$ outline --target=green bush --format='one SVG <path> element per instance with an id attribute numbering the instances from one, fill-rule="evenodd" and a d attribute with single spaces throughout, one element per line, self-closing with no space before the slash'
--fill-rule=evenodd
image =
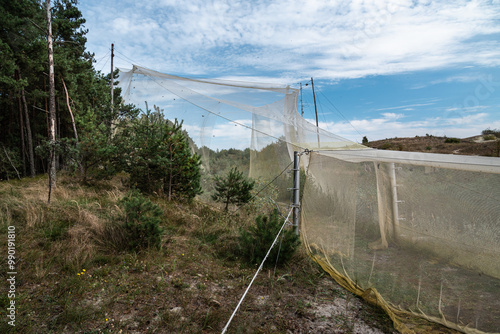
<path id="1" fill-rule="evenodd" d="M 459 143 L 462 141 L 458 138 L 457 138 L 449 137 L 451 138 L 446 138 L 445 141 L 445 143 Z"/>
<path id="2" fill-rule="evenodd" d="M 256 219 L 255 225 L 250 226 L 247 230 L 241 230 L 239 238 L 239 249 L 242 256 L 251 263 L 260 264 L 264 258 L 282 226 L 285 220 L 280 217 L 276 211 L 269 216 L 259 215 Z M 300 244 L 300 237 L 291 229 L 284 229 L 280 238 L 270 253 L 266 263 L 268 265 L 274 265 L 279 252 L 278 264 L 284 264 L 289 260 Z"/>
<path id="3" fill-rule="evenodd" d="M 382 144 L 380 147 L 380 149 L 385 150 L 390 149 L 392 145 L 390 144 L 392 143 L 387 143 L 389 142 Z"/>
<path id="4" fill-rule="evenodd" d="M 492 135 L 498 138 L 500 138 L 500 130 L 496 129 L 491 129 L 489 128 L 482 131 L 482 135 L 486 136 L 488 135 Z"/>
<path id="5" fill-rule="evenodd" d="M 137 251 L 144 248 L 153 247 L 159 248 L 161 241 L 161 237 L 163 233 L 163 229 L 159 226 L 163 212 L 160 207 L 153 203 L 148 199 L 143 197 L 141 193 L 137 191 L 132 191 L 125 197 L 120 200 L 120 205 L 124 210 L 125 215 L 123 225 L 125 232 L 125 244 L 127 249 Z"/>

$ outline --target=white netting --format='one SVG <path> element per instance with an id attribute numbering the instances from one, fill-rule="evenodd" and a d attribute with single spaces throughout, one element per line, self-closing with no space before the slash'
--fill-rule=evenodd
<path id="1" fill-rule="evenodd" d="M 500 321 L 500 224 L 500 158 L 450 156 L 435 154 L 416 154 L 413 161 L 407 152 L 359 152 L 320 152 L 311 154 L 302 206 L 304 237 L 311 251 L 338 271 L 340 275 L 347 277 L 362 291 L 374 287 L 389 305 L 397 309 L 406 310 L 467 332 L 481 331 L 491 333 L 498 332 Z"/>
<path id="2" fill-rule="evenodd" d="M 120 78 L 125 100 L 143 108 L 145 102 L 163 112 L 167 118 L 184 120 L 184 127 L 202 153 L 224 148 L 250 148 L 250 176 L 271 179 L 289 165 L 294 151 L 313 150 L 311 154 L 302 156 L 306 177 L 302 200 L 301 227 L 304 242 L 314 258 L 344 286 L 370 300 L 381 304 L 393 318 L 398 329 L 403 332 L 418 331 L 418 326 L 405 326 L 399 311 L 406 311 L 470 333 L 495 333 L 500 327 L 500 158 L 494 158 L 373 150 L 317 128 L 303 119 L 297 112 L 298 91 L 291 87 L 220 80 L 189 79 L 163 74 L 135 66 L 131 71 L 122 73 Z M 280 191 L 287 197 L 285 189 L 290 176 L 284 173 Z M 209 159 L 204 155 L 205 172 L 210 172 Z"/>

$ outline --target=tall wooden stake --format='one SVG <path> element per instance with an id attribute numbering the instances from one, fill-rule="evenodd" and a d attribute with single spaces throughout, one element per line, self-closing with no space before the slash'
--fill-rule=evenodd
<path id="1" fill-rule="evenodd" d="M 51 7 L 50 0 L 46 0 L 47 29 L 47 40 L 48 48 L 49 70 L 49 138 L 49 142 L 51 147 L 50 151 L 49 170 L 49 186 L 48 203 L 50 203 L 52 189 L 56 188 L 56 166 L 55 143 L 56 137 L 55 126 L 55 86 L 54 71 L 53 48 L 52 36 L 51 15 Z"/>
<path id="2" fill-rule="evenodd" d="M 317 109 L 315 93 L 313 79 L 311 76 L 311 82 L 313 94 L 314 104 L 315 109 L 316 123 L 317 128 L 318 126 L 318 118 Z"/>
<path id="3" fill-rule="evenodd" d="M 317 111 L 317 107 L 315 93 L 313 79 L 311 76 L 311 82 L 313 94 L 314 104 L 315 110 L 316 122 L 317 132 L 318 148 L 320 147 L 319 130 L 318 115 Z"/>
<path id="4" fill-rule="evenodd" d="M 302 83 L 300 83 L 300 98 L 301 112 L 301 116 L 303 116 L 304 112 L 303 107 L 302 92 Z"/>

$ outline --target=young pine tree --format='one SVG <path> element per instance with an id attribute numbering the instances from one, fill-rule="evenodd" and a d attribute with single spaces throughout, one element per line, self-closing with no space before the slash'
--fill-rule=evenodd
<path id="1" fill-rule="evenodd" d="M 144 248 L 152 247 L 159 248 L 161 244 L 161 237 L 164 231 L 160 226 L 163 214 L 161 208 L 146 198 L 138 191 L 131 191 L 128 195 L 120 200 L 119 204 L 124 209 L 123 226 L 125 234 L 125 247 L 131 250 L 138 251 Z"/>
<path id="2" fill-rule="evenodd" d="M 226 177 L 215 176 L 215 189 L 216 193 L 211 197 L 215 201 L 225 203 L 225 211 L 228 211 L 229 204 L 237 204 L 239 205 L 250 202 L 251 198 L 251 191 L 255 185 L 255 181 L 248 180 L 244 177 L 242 172 L 238 171 L 236 167 L 230 170 L 230 171 Z"/>
<path id="3" fill-rule="evenodd" d="M 131 126 L 123 131 L 124 137 L 128 139 L 124 144 L 125 148 L 124 153 L 123 167 L 130 175 L 130 184 L 145 193 L 165 193 L 170 200 L 174 196 L 191 200 L 197 195 L 202 193 L 201 186 L 200 156 L 191 152 L 187 137 L 182 130 L 182 124 L 176 120 L 173 122 L 166 120 L 160 112 L 152 112 L 148 110 L 143 115 L 131 121 Z"/>
<path id="4" fill-rule="evenodd" d="M 281 217 L 276 210 L 268 216 L 264 215 L 260 215 L 257 217 L 254 225 L 249 226 L 247 230 L 241 230 L 239 238 L 238 246 L 242 256 L 252 263 L 258 264 L 263 260 L 269 248 L 273 243 L 285 220 Z M 300 244 L 300 237 L 291 229 L 285 228 L 282 232 L 280 243 L 275 245 L 269 255 L 267 265 L 273 265 L 277 259 L 277 263 L 282 264 L 286 263 L 292 256 Z"/>

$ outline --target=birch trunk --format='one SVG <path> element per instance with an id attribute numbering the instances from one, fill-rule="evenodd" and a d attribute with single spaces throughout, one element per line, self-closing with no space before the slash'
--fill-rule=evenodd
<path id="1" fill-rule="evenodd" d="M 49 94 L 50 98 L 49 107 L 49 141 L 51 146 L 48 171 L 49 177 L 49 186 L 48 203 L 50 203 L 51 193 L 56 186 L 56 166 L 55 143 L 56 138 L 55 119 L 55 91 L 54 72 L 53 49 L 52 35 L 51 16 L 51 7 L 50 0 L 46 0 L 47 29 L 47 40 L 48 48 L 49 70 Z"/>

